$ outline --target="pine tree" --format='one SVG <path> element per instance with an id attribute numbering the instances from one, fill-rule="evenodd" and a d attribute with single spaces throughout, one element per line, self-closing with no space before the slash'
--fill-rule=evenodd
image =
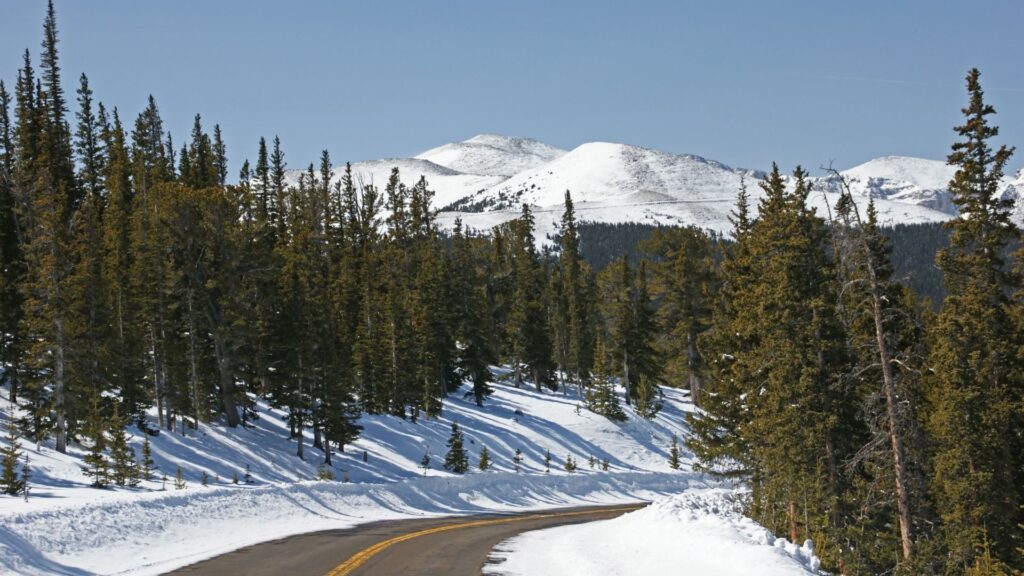
<path id="1" fill-rule="evenodd" d="M 805 173 L 798 168 L 789 187 L 775 166 L 762 186 L 764 193 L 757 220 L 749 220 L 742 205 L 738 210 L 735 248 L 724 270 L 723 299 L 716 313 L 716 324 L 702 340 L 701 352 L 710 362 L 703 409 L 693 415 L 693 438 L 688 442 L 703 469 L 748 478 L 752 487 L 751 514 L 774 531 L 787 534 L 794 541 L 809 537 L 816 541 L 816 551 L 827 565 L 838 565 L 844 553 L 842 536 L 854 513 L 849 509 L 850 483 L 841 467 L 867 440 L 863 423 L 857 420 L 858 389 L 847 381 L 850 368 L 847 339 L 835 307 L 838 297 L 827 227 L 805 203 L 810 189 Z"/>
<path id="2" fill-rule="evenodd" d="M 431 461 L 429 451 L 425 451 L 423 456 L 420 462 L 420 466 L 424 471 L 424 477 L 427 471 L 430 467 Z"/>
<path id="3" fill-rule="evenodd" d="M 93 109 L 92 93 L 87 76 L 83 73 L 80 78 L 80 86 L 77 92 L 80 107 L 76 117 L 78 122 L 75 134 L 75 148 L 76 156 L 80 166 L 79 177 L 85 195 L 93 197 L 95 201 L 99 201 L 104 189 L 105 157 L 101 139 L 101 127 Z"/>
<path id="4" fill-rule="evenodd" d="M 978 565 L 985 544 L 994 560 L 1011 566 L 1024 567 L 1014 553 L 1014 544 L 1022 535 L 1018 532 L 1021 470 L 1019 438 L 1005 434 L 1021 422 L 1013 407 L 1020 399 L 1019 333 L 1010 319 L 1014 310 L 1007 294 L 1021 287 L 1020 278 L 1008 270 L 1003 255 L 1007 246 L 1019 240 L 1019 232 L 1012 220 L 1012 200 L 1001 198 L 997 193 L 1005 166 L 1013 151 L 1003 146 L 994 151 L 990 143 L 999 130 L 988 122 L 995 109 L 985 102 L 977 68 L 967 73 L 968 105 L 963 111 L 966 121 L 955 130 L 962 139 L 954 144 L 947 162 L 958 168 L 949 187 L 961 217 L 947 223 L 952 232 L 949 247 L 938 254 L 937 263 L 944 273 L 948 295 L 929 332 L 931 342 L 930 373 L 932 396 L 928 425 L 936 444 L 932 490 L 944 524 L 950 571 L 966 570 Z"/>
<path id="5" fill-rule="evenodd" d="M 517 474 L 520 470 L 520 466 L 523 460 L 523 456 L 521 450 L 517 447 L 513 458 L 514 470 Z"/>
<path id="6" fill-rule="evenodd" d="M 106 434 L 107 422 L 104 418 L 100 406 L 100 399 L 98 394 L 94 394 L 91 400 L 84 431 L 86 436 L 90 438 L 92 443 L 83 459 L 85 465 L 83 472 L 93 479 L 92 486 L 99 488 L 104 488 L 108 486 L 110 481 L 110 463 L 105 453 L 107 442 Z"/>
<path id="7" fill-rule="evenodd" d="M 644 417 L 653 417 L 660 407 L 657 384 L 660 380 L 661 362 L 653 344 L 658 331 L 646 280 L 646 265 L 642 260 L 639 277 L 635 279 L 627 258 L 623 258 L 618 266 L 609 269 L 609 275 L 618 272 L 617 282 L 612 279 L 614 295 L 608 304 L 607 319 L 611 324 L 609 344 L 625 389 L 627 404 L 635 403 L 638 414 Z"/>
<path id="8" fill-rule="evenodd" d="M 573 373 L 582 390 L 589 381 L 594 359 L 594 330 L 588 286 L 590 271 L 581 257 L 578 225 L 570 192 L 566 190 L 564 200 L 564 209 L 559 228 L 559 268 L 563 275 L 561 286 L 561 297 L 565 305 L 563 341 L 558 344 L 563 347 L 565 352 L 564 368 Z"/>
<path id="9" fill-rule="evenodd" d="M 547 449 L 546 448 L 544 458 L 545 472 L 550 472 L 551 455 L 549 450 Z"/>
<path id="10" fill-rule="evenodd" d="M 464 437 L 456 422 L 453 421 L 451 434 L 447 442 L 448 450 L 445 457 L 444 468 L 455 473 L 462 474 L 469 470 L 469 461 L 468 456 L 464 447 Z"/>
<path id="11" fill-rule="evenodd" d="M 657 314 L 663 332 L 670 337 L 661 338 L 660 351 L 665 359 L 665 377 L 670 382 L 686 383 L 695 404 L 699 405 L 701 400 L 701 385 L 705 377 L 706 366 L 698 348 L 698 340 L 710 327 L 714 297 L 718 289 L 713 257 L 714 246 L 708 235 L 699 229 L 687 227 L 658 230 L 644 246 L 645 250 L 654 256 L 653 273 L 653 296 L 659 303 Z"/>
<path id="12" fill-rule="evenodd" d="M 134 451 L 128 443 L 127 435 L 125 430 L 126 420 L 121 414 L 117 404 L 115 404 L 113 415 L 109 422 L 110 434 L 110 458 L 111 468 L 110 475 L 113 482 L 120 486 L 130 485 L 136 477 L 136 463 Z"/>
<path id="13" fill-rule="evenodd" d="M 456 219 L 452 234 L 451 282 L 454 294 L 452 300 L 457 310 L 455 331 L 459 345 L 459 369 L 463 379 L 468 379 L 472 384 L 472 395 L 477 405 L 482 406 L 486 397 L 492 392 L 489 366 L 497 362 L 495 351 L 491 348 L 487 296 L 482 239 L 469 237 L 464 234 L 461 219 Z"/>
<path id="14" fill-rule="evenodd" d="M 678 470 L 680 467 L 680 454 L 679 447 L 676 436 L 673 435 L 669 451 L 669 466 L 674 470 Z"/>
<path id="15" fill-rule="evenodd" d="M 478 467 L 482 471 L 488 470 L 491 466 L 490 458 L 490 454 L 486 446 L 483 446 L 480 451 Z"/>
<path id="16" fill-rule="evenodd" d="M 0 448 L 0 456 L 2 456 L 2 469 L 0 469 L 0 486 L 5 494 L 16 496 L 25 488 L 25 477 L 18 478 L 17 466 L 21 456 L 20 448 L 12 413 L 7 423 L 6 447 Z"/>
<path id="17" fill-rule="evenodd" d="M 20 329 L 23 314 L 22 303 L 23 298 L 20 286 L 25 270 L 24 256 L 18 215 L 19 207 L 15 176 L 16 154 L 15 137 L 10 115 L 10 96 L 4 84 L 0 80 L 0 365 L 5 366 L 0 378 L 0 384 L 6 383 L 9 388 L 9 399 L 12 404 L 16 404 L 22 369 L 23 351 Z"/>
<path id="18" fill-rule="evenodd" d="M 174 486 L 176 490 L 181 490 L 186 488 L 186 483 L 183 478 L 182 470 L 179 464 L 176 468 Z"/>
<path id="19" fill-rule="evenodd" d="M 595 363 L 592 376 L 593 382 L 587 393 L 587 407 L 592 411 L 614 421 L 625 421 L 627 417 L 620 404 L 615 389 L 612 369 L 609 365 L 609 353 L 605 345 L 603 336 L 599 336 L 595 353 Z"/>
<path id="20" fill-rule="evenodd" d="M 153 472 L 158 468 L 152 458 L 152 449 L 148 434 L 143 434 L 143 443 L 141 449 L 141 460 L 140 465 L 141 479 L 148 481 L 152 479 Z"/>

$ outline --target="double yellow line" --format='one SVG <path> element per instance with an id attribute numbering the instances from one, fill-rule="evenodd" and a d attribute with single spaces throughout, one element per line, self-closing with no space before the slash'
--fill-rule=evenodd
<path id="1" fill-rule="evenodd" d="M 550 513 L 485 520 L 479 520 L 441 526 L 422 530 L 398 536 L 379 542 L 356 553 L 346 561 L 329 572 L 326 576 L 346 576 L 350 575 L 377 554 L 397 544 L 423 536 L 467 528 L 502 524 L 547 518 L 622 512 L 628 512 L 638 508 L 635 506 L 610 509 Z"/>

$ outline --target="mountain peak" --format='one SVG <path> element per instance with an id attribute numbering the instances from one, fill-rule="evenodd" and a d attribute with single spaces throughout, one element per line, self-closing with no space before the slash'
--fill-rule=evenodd
<path id="1" fill-rule="evenodd" d="M 509 177 L 519 172 L 533 168 L 561 156 L 565 151 L 529 138 L 523 138 L 487 133 L 482 133 L 463 141 L 446 144 L 419 154 L 416 158 L 428 160 L 442 166 L 467 174 Z"/>

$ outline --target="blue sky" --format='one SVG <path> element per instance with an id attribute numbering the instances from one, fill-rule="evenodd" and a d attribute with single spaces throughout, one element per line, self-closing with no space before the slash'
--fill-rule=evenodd
<path id="1" fill-rule="evenodd" d="M 441 1 L 223 1 L 57 0 L 65 83 L 72 91 L 81 72 L 87 72 L 97 97 L 132 120 L 152 92 L 178 142 L 187 134 L 196 111 L 224 130 L 233 169 L 255 152 L 258 136 L 280 134 L 291 167 L 304 167 L 326 147 L 336 162 L 411 155 L 439 144 L 487 132 L 533 137 L 566 149 L 591 140 L 615 141 L 708 157 L 736 166 L 763 168 L 774 160 L 787 169 L 799 163 L 812 169 L 832 161 L 841 168 L 887 154 L 944 158 L 965 100 L 963 77 L 968 68 L 978 66 L 1005 143 L 1022 145 L 1013 167 L 1024 165 L 1024 68 L 1020 60 L 1024 3 L 1017 0 L 927 1 L 617 1 L 463 0 Z M 44 0 L 0 0 L 0 78 L 12 86 L 24 47 L 38 59 Z"/>

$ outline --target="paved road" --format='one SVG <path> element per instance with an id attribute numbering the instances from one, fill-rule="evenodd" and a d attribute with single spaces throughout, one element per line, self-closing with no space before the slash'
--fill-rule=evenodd
<path id="1" fill-rule="evenodd" d="M 611 518 L 645 505 L 622 506 L 576 508 L 510 515 L 486 515 L 439 519 L 422 519 L 377 522 L 348 529 L 311 533 L 251 546 L 171 572 L 168 576 L 219 576 L 235 574 L 249 576 L 394 576 L 479 576 L 492 548 L 501 541 L 526 531 Z"/>

